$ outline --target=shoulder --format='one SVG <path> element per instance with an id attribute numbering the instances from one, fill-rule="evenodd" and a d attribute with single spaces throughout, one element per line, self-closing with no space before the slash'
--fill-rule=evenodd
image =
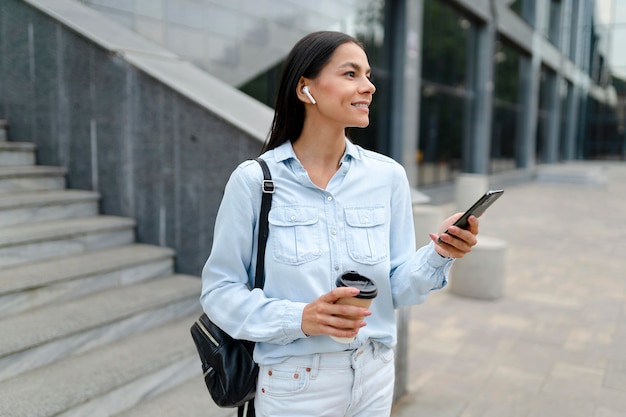
<path id="1" fill-rule="evenodd" d="M 359 155 L 359 159 L 366 169 L 376 170 L 372 172 L 379 172 L 382 170 L 386 171 L 395 175 L 406 176 L 405 170 L 403 166 L 391 157 L 382 154 L 374 151 L 365 149 L 357 145 L 355 145 Z"/>
<path id="2" fill-rule="evenodd" d="M 247 183 L 256 182 L 263 180 L 263 174 L 262 169 L 260 165 L 257 161 L 253 159 L 249 159 L 244 161 L 239 164 L 233 172 L 231 176 L 236 178 Z"/>
<path id="3" fill-rule="evenodd" d="M 227 182 L 225 189 L 225 194 L 228 194 L 239 200 L 256 199 L 258 192 L 262 185 L 263 179 L 263 173 L 261 167 L 258 162 L 253 159 L 240 162 L 232 172 Z"/>

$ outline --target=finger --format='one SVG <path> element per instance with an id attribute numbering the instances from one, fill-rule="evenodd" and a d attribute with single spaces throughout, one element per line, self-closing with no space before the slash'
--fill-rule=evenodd
<path id="1" fill-rule="evenodd" d="M 358 330 L 366 324 L 362 317 L 358 317 L 352 316 L 349 317 L 345 316 L 330 316 L 328 323 L 325 324 L 336 329 L 343 330 Z"/>
<path id="2" fill-rule="evenodd" d="M 365 317 L 371 315 L 371 311 L 367 308 L 349 304 L 336 303 L 329 306 L 329 311 L 331 315 L 336 316 L 347 318 L 354 320 L 361 320 Z"/>
<path id="3" fill-rule="evenodd" d="M 430 233 L 429 236 L 435 245 L 435 250 L 440 256 L 444 257 L 453 258 L 455 257 L 451 251 L 451 246 L 443 240 L 451 238 L 445 234 L 439 235 L 433 234 L 435 233 Z"/>
<path id="4" fill-rule="evenodd" d="M 471 233 L 461 229 L 457 229 L 459 230 L 457 235 L 451 234 L 442 237 L 442 239 L 447 246 L 446 249 L 452 251 L 456 254 L 457 252 L 466 253 L 470 251 L 476 240 L 475 236 Z"/>
<path id="5" fill-rule="evenodd" d="M 479 226 L 479 219 L 474 216 L 470 216 L 470 218 L 468 219 L 470 227 L 468 229 L 472 234 L 476 235 L 478 234 Z"/>
<path id="6" fill-rule="evenodd" d="M 456 236 L 452 234 L 452 230 L 450 230 L 450 231 L 437 236 L 437 235 L 432 234 L 430 239 L 433 239 L 435 243 L 436 244 L 443 248 L 445 248 L 448 246 L 453 246 L 453 242 L 457 240 L 459 240 Z"/>
<path id="7" fill-rule="evenodd" d="M 438 236 L 434 234 L 430 234 L 431 239 L 435 242 L 436 250 L 440 255 L 452 258 L 460 258 L 471 251 L 473 246 L 478 242 L 475 235 L 468 231 L 457 227 L 451 226 L 449 232 Z"/>
<path id="8" fill-rule="evenodd" d="M 440 239 L 439 235 L 438 235 L 434 233 L 429 233 L 429 236 L 434 243 L 436 244 L 440 243 Z"/>
<path id="9" fill-rule="evenodd" d="M 330 303 L 335 303 L 338 299 L 346 297 L 353 297 L 359 294 L 360 291 L 356 288 L 352 287 L 338 287 L 320 297 L 324 301 Z"/>
<path id="10" fill-rule="evenodd" d="M 465 242 L 472 246 L 476 243 L 476 234 L 471 231 L 472 230 L 467 229 L 463 229 L 455 226 L 451 226 L 448 232 L 448 234 L 457 240 L 460 240 Z M 449 240 L 448 243 L 454 244 L 455 240 Z"/>
<path id="11" fill-rule="evenodd" d="M 359 307 L 323 303 L 325 307 L 321 309 L 325 311 L 316 315 L 313 323 L 303 323 L 303 331 L 307 334 L 313 335 L 324 334 L 333 335 L 342 337 L 340 332 L 350 332 L 350 334 L 345 336 L 355 335 L 359 329 L 366 325 L 363 317 L 372 313 L 367 310 Z"/>

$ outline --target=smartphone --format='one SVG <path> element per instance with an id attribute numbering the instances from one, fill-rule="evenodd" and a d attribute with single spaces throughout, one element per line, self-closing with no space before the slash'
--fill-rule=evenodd
<path id="1" fill-rule="evenodd" d="M 485 212 L 487 208 L 491 205 L 503 194 L 504 190 L 489 190 L 464 213 L 453 225 L 459 227 L 466 230 L 469 226 L 468 219 L 472 215 L 479 217 Z"/>

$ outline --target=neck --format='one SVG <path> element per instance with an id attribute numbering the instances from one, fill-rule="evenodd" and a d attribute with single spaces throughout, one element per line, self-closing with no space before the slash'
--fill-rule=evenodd
<path id="1" fill-rule="evenodd" d="M 305 135 L 301 135 L 292 145 L 295 153 L 298 159 L 308 174 L 311 181 L 320 188 L 325 189 L 330 180 L 338 170 L 340 165 L 340 161 L 345 151 L 345 136 L 329 138 L 316 133 L 315 137 Z"/>
<path id="2" fill-rule="evenodd" d="M 294 151 L 300 161 L 306 168 L 313 167 L 336 170 L 345 151 L 345 132 L 343 128 L 339 129 L 338 128 L 332 129 L 321 124 L 317 126 L 309 126 L 305 125 L 300 136 L 293 144 Z"/>
<path id="3" fill-rule="evenodd" d="M 296 155 L 302 164 L 306 169 L 331 170 L 335 171 L 338 167 L 345 150 L 345 139 L 342 137 L 341 141 L 337 140 L 332 141 L 321 139 L 308 139 L 302 136 L 292 144 L 293 148 Z"/>

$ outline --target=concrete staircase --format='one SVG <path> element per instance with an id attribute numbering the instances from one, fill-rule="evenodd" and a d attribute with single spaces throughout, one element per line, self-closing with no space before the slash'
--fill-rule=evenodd
<path id="1" fill-rule="evenodd" d="M 198 359 L 188 329 L 200 313 L 199 301 L 200 279 L 173 273 L 174 253 L 171 249 L 134 243 L 134 219 L 98 215 L 99 194 L 92 192 L 65 189 L 65 169 L 35 165 L 35 148 L 32 144 L 7 141 L 6 124 L 0 120 L 0 417 L 91 416 L 167 416 L 204 417 L 233 415 L 233 410 L 217 409 L 204 388 Z"/>

